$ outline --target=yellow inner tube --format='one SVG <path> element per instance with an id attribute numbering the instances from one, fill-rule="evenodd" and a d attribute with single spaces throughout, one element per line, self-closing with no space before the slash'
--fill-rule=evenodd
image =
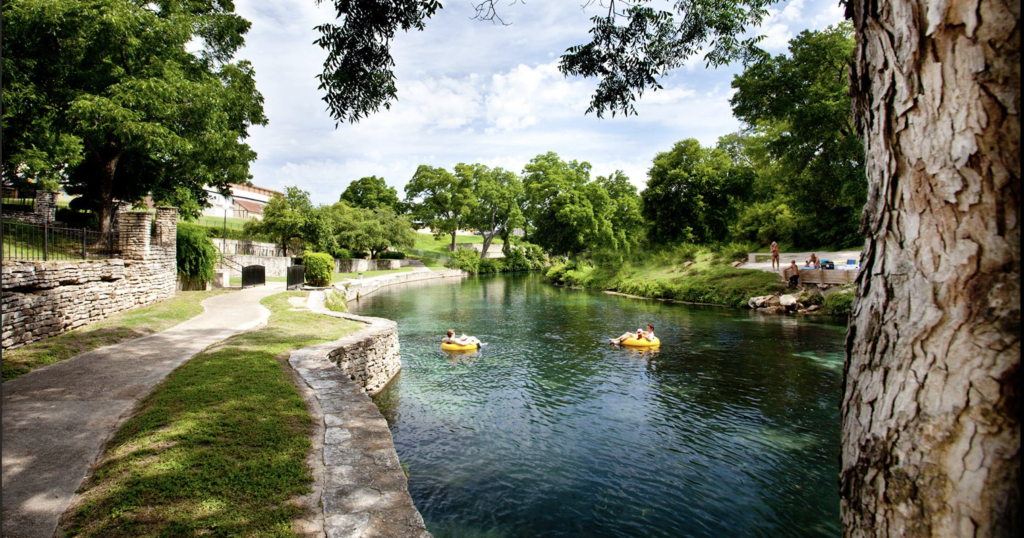
<path id="1" fill-rule="evenodd" d="M 640 347 L 652 347 L 659 346 L 661 341 L 656 336 L 653 340 L 649 341 L 645 339 L 641 339 L 639 340 L 634 337 L 632 337 L 621 342 L 621 345 L 625 346 Z"/>
<path id="2" fill-rule="evenodd" d="M 476 350 L 479 346 L 476 344 L 461 345 L 448 343 L 441 343 L 441 349 L 448 351 L 455 351 Z"/>

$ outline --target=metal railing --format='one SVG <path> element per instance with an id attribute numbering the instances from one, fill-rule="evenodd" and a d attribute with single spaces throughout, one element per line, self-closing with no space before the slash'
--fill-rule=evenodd
<path id="1" fill-rule="evenodd" d="M 48 224 L 37 225 L 11 220 L 3 219 L 0 231 L 2 238 L 3 252 L 2 259 L 6 261 L 45 261 L 103 259 L 119 257 L 120 249 L 117 234 L 111 232 L 103 233 L 86 229 L 55 227 Z"/>

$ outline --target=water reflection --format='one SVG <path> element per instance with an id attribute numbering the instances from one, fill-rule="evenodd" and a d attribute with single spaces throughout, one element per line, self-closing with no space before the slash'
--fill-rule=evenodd
<path id="1" fill-rule="evenodd" d="M 463 283 L 383 291 L 361 300 L 359 312 L 398 320 L 403 359 L 402 377 L 376 400 L 392 428 L 399 457 L 409 465 L 411 494 L 435 536 L 784 536 L 838 535 L 839 370 L 829 366 L 842 361 L 843 328 L 825 323 L 751 315 L 749 311 L 667 304 L 550 287 L 531 276 L 477 278 Z M 663 344 L 657 349 L 640 350 L 607 345 L 607 339 L 652 322 Z M 439 350 L 440 337 L 449 328 L 477 336 L 490 345 L 464 355 Z"/>

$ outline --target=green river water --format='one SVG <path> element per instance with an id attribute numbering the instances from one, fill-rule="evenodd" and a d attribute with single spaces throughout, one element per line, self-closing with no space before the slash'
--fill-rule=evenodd
<path id="1" fill-rule="evenodd" d="M 356 313 L 390 318 L 398 321 L 403 369 L 399 377 L 375 401 L 389 422 L 398 454 L 409 473 L 410 493 L 435 537 L 604 536 L 838 536 L 840 532 L 838 485 L 840 384 L 845 330 L 842 320 L 762 316 L 746 310 L 671 304 L 551 287 L 532 275 L 487 277 L 383 289 L 353 305 Z M 659 351 L 642 353 L 608 345 L 607 339 L 653 322 L 662 343 Z M 477 352 L 450 353 L 439 349 L 439 340 L 447 328 L 478 336 L 490 345 Z"/>

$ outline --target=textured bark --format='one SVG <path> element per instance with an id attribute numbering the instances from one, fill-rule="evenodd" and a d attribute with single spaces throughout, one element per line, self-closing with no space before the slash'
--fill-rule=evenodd
<path id="1" fill-rule="evenodd" d="M 851 75 L 855 119 L 866 146 L 869 195 L 861 226 L 867 238 L 847 343 L 842 414 L 841 499 L 846 536 L 1014 536 L 1019 534 L 1019 402 L 1017 392 L 1020 356 L 1020 53 L 1019 0 L 850 0 L 858 40 Z"/>

